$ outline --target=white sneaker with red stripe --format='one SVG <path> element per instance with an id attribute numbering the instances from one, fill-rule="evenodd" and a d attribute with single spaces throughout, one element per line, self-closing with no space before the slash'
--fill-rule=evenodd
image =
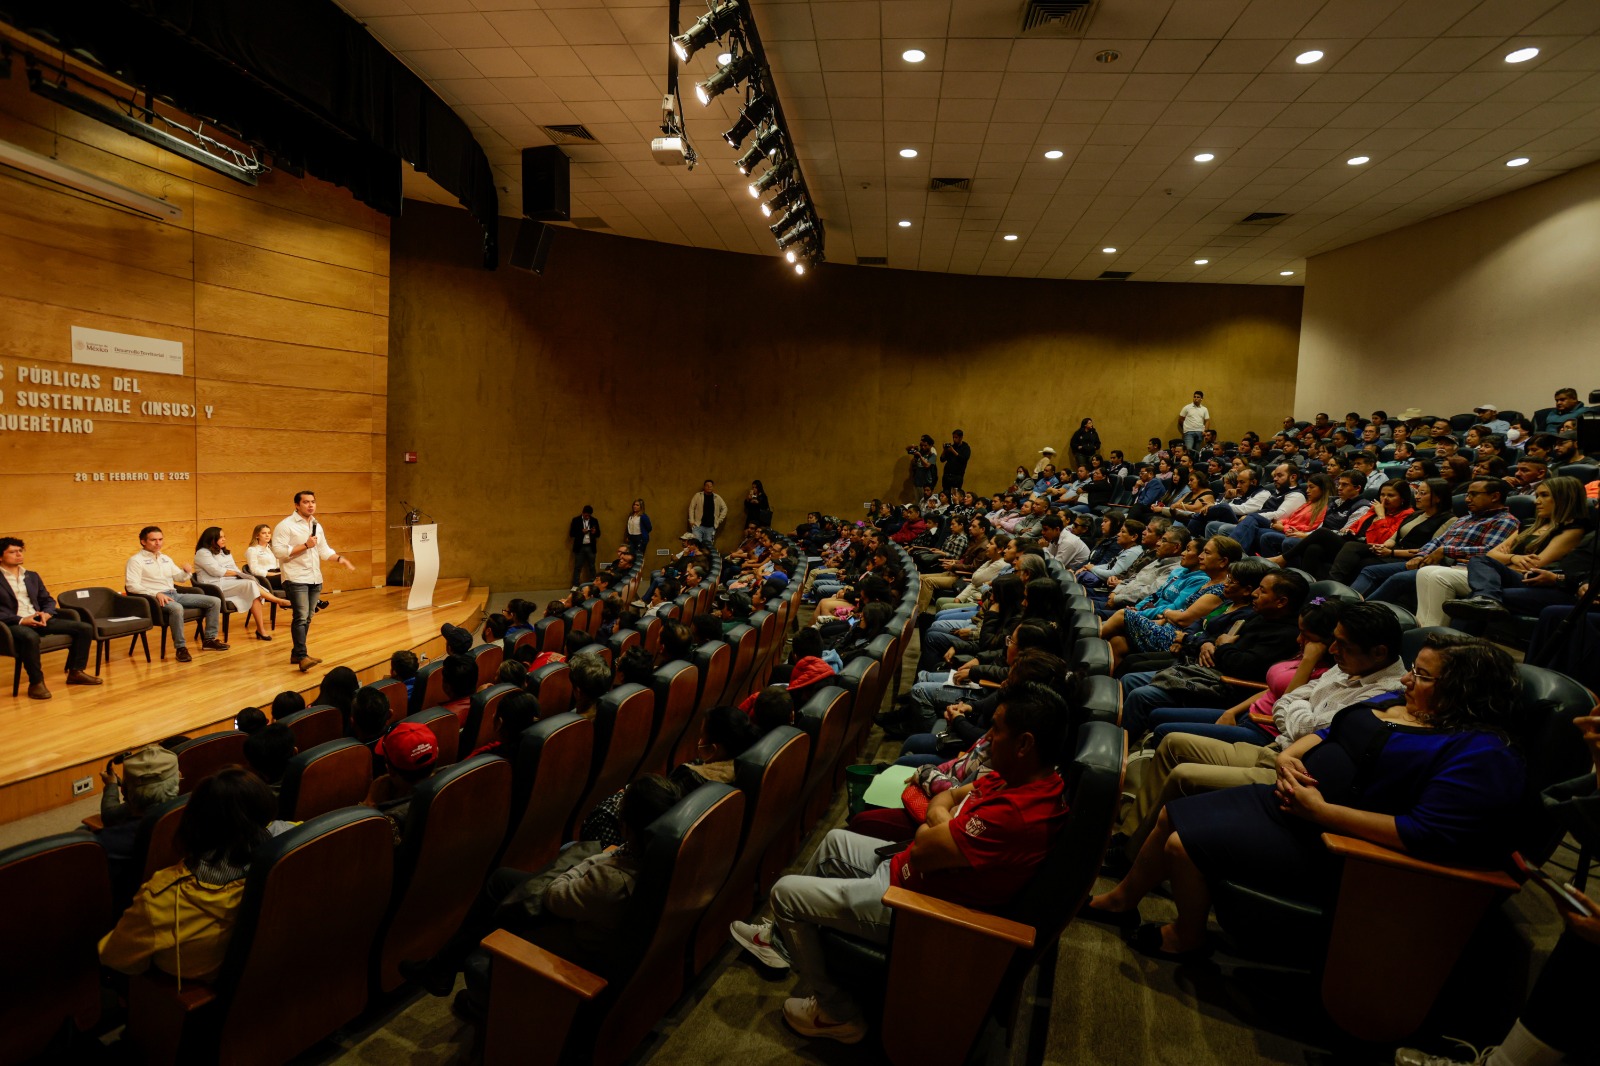
<path id="1" fill-rule="evenodd" d="M 783 1009 L 784 1018 L 793 1030 L 803 1036 L 828 1039 L 847 1044 L 859 1043 L 867 1034 L 867 1024 L 859 1018 L 847 1021 L 834 1021 L 827 1018 L 818 1005 L 817 999 L 812 997 L 786 999 Z"/>
<path id="2" fill-rule="evenodd" d="M 777 969 L 789 969 L 790 962 L 779 943 L 774 940 L 774 929 L 772 921 L 750 923 L 735 921 L 730 924 L 730 932 L 734 940 L 764 965 Z"/>

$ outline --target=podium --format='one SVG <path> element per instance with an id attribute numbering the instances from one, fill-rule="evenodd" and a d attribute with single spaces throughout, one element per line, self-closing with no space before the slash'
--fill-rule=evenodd
<path id="1" fill-rule="evenodd" d="M 407 610 L 417 610 L 434 606 L 433 599 L 439 573 L 438 526 L 432 523 L 408 525 L 408 551 L 412 558 L 413 574 L 407 601 Z"/>

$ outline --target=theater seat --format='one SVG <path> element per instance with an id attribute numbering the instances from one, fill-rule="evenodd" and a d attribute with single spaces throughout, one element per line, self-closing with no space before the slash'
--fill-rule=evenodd
<path id="1" fill-rule="evenodd" d="M 478 667 L 477 687 L 481 688 L 494 682 L 500 666 L 504 659 L 504 649 L 502 644 L 497 642 L 475 646 L 470 652 Z"/>
<path id="2" fill-rule="evenodd" d="M 1080 639 L 1075 645 L 1072 663 L 1075 672 L 1083 676 L 1110 675 L 1113 657 L 1109 644 L 1102 637 Z"/>
<path id="3" fill-rule="evenodd" d="M 594 974 L 548 951 L 529 951 L 530 944 L 501 929 L 482 941 L 492 960 L 488 1015 L 484 1031 L 484 1060 L 487 1065 L 550 1066 L 560 1061 L 619 1066 L 682 994 L 685 986 L 685 949 L 696 920 L 727 878 L 742 826 L 744 799 L 738 789 L 708 782 L 684 798 L 647 828 L 642 845 L 642 869 L 622 942 L 630 949 L 604 973 Z"/>
<path id="4" fill-rule="evenodd" d="M 179 991 L 173 979 L 156 971 L 129 980 L 127 1040 L 139 1060 L 153 1066 L 176 1062 L 283 1063 L 309 1049 L 359 1014 L 368 998 L 368 964 L 375 936 L 390 897 L 394 849 L 388 819 L 366 808 L 348 808 L 321 815 L 265 843 L 253 859 L 220 975 L 210 987 L 189 982 Z"/>
<path id="5" fill-rule="evenodd" d="M 1345 584 L 1330 580 L 1322 580 L 1311 583 L 1309 593 L 1311 598 L 1321 597 L 1342 602 L 1362 602 L 1362 596 Z"/>
<path id="6" fill-rule="evenodd" d="M 303 752 L 322 744 L 343 738 L 345 734 L 342 718 L 337 708 L 327 705 L 315 705 L 276 720 L 280 724 L 286 725 L 293 733 L 297 750 Z"/>
<path id="7" fill-rule="evenodd" d="M 429 961 L 457 931 L 478 896 L 503 838 L 504 812 L 508 809 L 512 776 L 511 764 L 495 755 L 481 755 L 446 768 L 417 784 L 408 807 L 401 844 L 394 853 L 394 895 L 374 952 L 374 988 L 383 993 L 392 992 L 404 982 L 399 963 Z M 494 812 L 502 812 L 502 818 L 489 817 Z"/>
<path id="8" fill-rule="evenodd" d="M 586 791 L 575 812 L 570 836 L 576 839 L 584 818 L 600 803 L 627 784 L 633 777 L 649 746 L 654 719 L 654 693 L 649 689 L 637 684 L 625 684 L 607 693 L 598 700 L 593 718 L 594 731 L 593 752 Z"/>
<path id="9" fill-rule="evenodd" d="M 245 765 L 243 747 L 248 735 L 238 731 L 226 731 L 199 736 L 174 746 L 171 750 L 178 757 L 181 793 L 188 793 L 203 779 L 228 766 Z"/>
<path id="10" fill-rule="evenodd" d="M 790 861 L 798 847 L 801 836 L 818 822 L 831 804 L 833 797 L 832 783 L 851 719 L 852 695 L 851 690 L 839 685 L 828 685 L 812 693 L 803 706 L 796 709 L 796 725 L 808 734 L 810 743 L 807 773 L 798 796 L 795 834 L 786 855 L 774 857 L 780 869 Z"/>
<path id="11" fill-rule="evenodd" d="M 641 644 L 642 636 L 637 630 L 629 629 L 618 629 L 609 637 L 607 642 L 612 651 L 614 663 L 620 663 L 622 656 L 630 649 Z"/>
<path id="12" fill-rule="evenodd" d="M 723 638 L 733 649 L 728 675 L 728 681 L 723 698 L 726 703 L 738 705 L 750 691 L 749 684 L 759 641 L 759 631 L 745 622 L 728 629 Z"/>
<path id="13" fill-rule="evenodd" d="M 409 697 L 404 682 L 394 678 L 383 678 L 364 686 L 381 692 L 390 703 L 389 725 L 395 724 L 409 713 Z"/>
<path id="14" fill-rule="evenodd" d="M 142 862 L 142 883 L 158 871 L 181 861 L 182 853 L 176 835 L 190 796 L 184 794 L 159 804 L 145 813 L 141 819 L 135 843 L 135 855 Z M 131 900 L 131 893 L 127 899 L 116 901 L 123 910 Z"/>
<path id="15" fill-rule="evenodd" d="M 100 978 L 97 943 L 114 925 L 110 884 L 105 849 L 88 833 L 75 832 L 44 837 L 0 851 L 0 898 L 7 902 L 0 910 L 0 938 L 8 964 L 0 968 L 0 1065 L 9 1066 L 39 1057 L 64 1028 L 87 1030 L 99 1020 L 101 1005 Z"/>
<path id="16" fill-rule="evenodd" d="M 442 766 L 455 762 L 460 754 L 460 721 L 453 711 L 440 707 L 435 707 L 407 717 L 402 722 L 425 725 L 435 734 L 439 749 L 435 765 Z"/>
<path id="17" fill-rule="evenodd" d="M 567 839 L 565 832 L 587 783 L 593 752 L 593 722 L 572 712 L 543 717 L 520 736 L 513 767 L 509 825 L 503 850 L 495 865 L 530 871 L 538 870 L 555 858 L 561 845 Z"/>
<path id="18" fill-rule="evenodd" d="M 280 817 L 287 820 L 303 821 L 326 812 L 360 804 L 368 794 L 372 782 L 373 756 L 365 744 L 350 738 L 343 738 L 300 751 L 289 760 L 281 783 L 278 806 Z"/>
<path id="19" fill-rule="evenodd" d="M 442 667 L 444 660 L 440 658 L 421 666 L 414 679 L 408 703 L 408 714 L 415 714 L 426 709 L 439 706 L 446 701 L 443 683 Z"/>
<path id="20" fill-rule="evenodd" d="M 655 696 L 651 740 L 639 767 L 639 773 L 666 773 L 672 768 L 668 762 L 693 713 L 698 683 L 698 670 L 693 664 L 683 660 L 673 660 L 656 669 L 650 685 Z"/>
<path id="21" fill-rule="evenodd" d="M 574 703 L 569 668 L 565 662 L 550 662 L 529 673 L 525 688 L 538 698 L 542 715 L 558 714 L 570 710 Z"/>
<path id="22" fill-rule="evenodd" d="M 462 726 L 459 748 L 462 753 L 470 753 L 477 747 L 493 738 L 495 731 L 494 721 L 500 705 L 506 699 L 524 690 L 515 685 L 500 682 L 479 690 L 472 696 L 466 721 Z"/>
<path id="23" fill-rule="evenodd" d="M 549 616 L 539 619 L 534 625 L 534 631 L 539 634 L 538 651 L 559 653 L 563 650 L 566 631 L 566 622 L 561 616 Z"/>
<path id="24" fill-rule="evenodd" d="M 696 757 L 703 724 L 708 710 L 718 703 L 726 684 L 732 653 L 731 647 L 722 640 L 705 642 L 693 649 L 691 660 L 697 671 L 695 705 L 690 719 L 681 733 L 669 760 L 669 767 L 690 761 Z"/>

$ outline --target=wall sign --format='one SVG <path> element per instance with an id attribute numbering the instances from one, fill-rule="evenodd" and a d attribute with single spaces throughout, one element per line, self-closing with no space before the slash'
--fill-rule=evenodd
<path id="1" fill-rule="evenodd" d="M 184 358 L 182 342 L 126 334 L 77 326 L 71 326 L 71 358 L 74 363 L 153 373 L 182 375 L 184 371 Z"/>

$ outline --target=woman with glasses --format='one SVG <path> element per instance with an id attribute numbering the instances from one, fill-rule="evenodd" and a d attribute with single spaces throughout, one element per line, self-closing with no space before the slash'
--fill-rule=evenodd
<path id="1" fill-rule="evenodd" d="M 1510 857 L 1525 780 L 1524 761 L 1500 727 L 1512 717 L 1520 690 L 1515 665 L 1504 651 L 1480 639 L 1452 633 L 1432 633 L 1403 680 L 1403 701 L 1356 704 L 1337 713 L 1329 726 L 1295 741 L 1278 756 L 1276 785 L 1251 785 L 1177 799 L 1166 805 L 1128 873 L 1112 890 L 1093 897 L 1083 912 L 1095 920 L 1125 927 L 1133 948 L 1152 957 L 1185 961 L 1209 955 L 1206 937 L 1211 882 L 1220 879 L 1271 894 L 1326 905 L 1339 891 L 1339 861 L 1322 842 L 1324 832 L 1350 836 L 1430 862 L 1494 869 Z M 1179 914 L 1174 922 L 1138 924 L 1138 902 L 1162 881 L 1170 881 Z"/>

